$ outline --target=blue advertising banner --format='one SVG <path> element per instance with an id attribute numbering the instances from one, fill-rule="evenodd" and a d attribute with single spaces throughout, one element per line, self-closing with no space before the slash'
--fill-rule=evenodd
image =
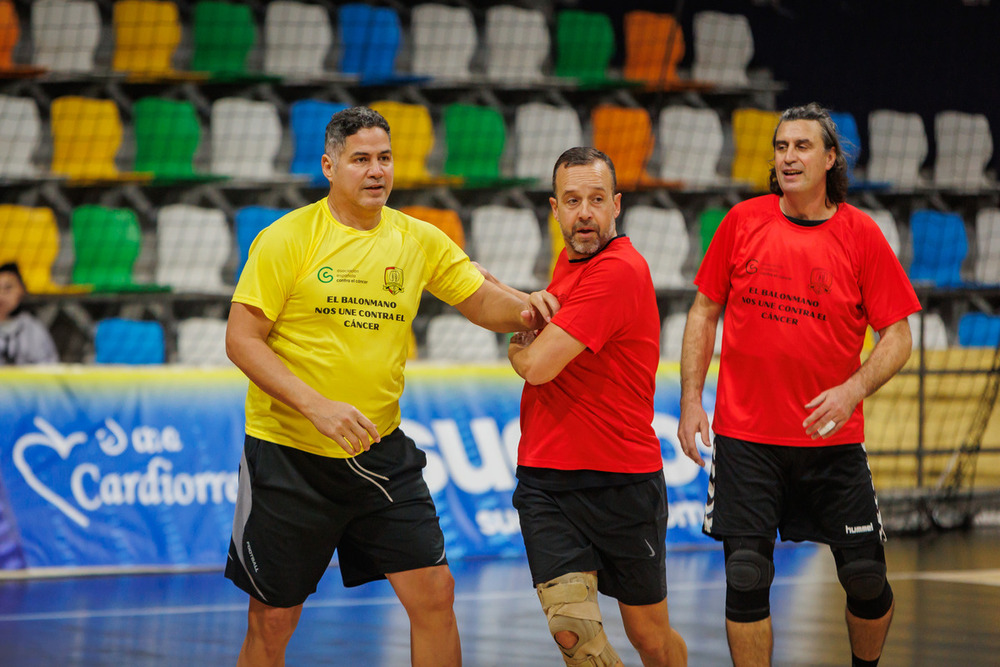
<path id="1" fill-rule="evenodd" d="M 82 567 L 223 566 L 231 530 L 243 433 L 244 378 L 238 371 L 165 368 L 125 368 L 7 369 L 0 371 L 0 568 Z M 427 454 L 425 477 L 437 504 L 450 558 L 523 554 L 517 515 L 511 505 L 519 428 L 520 379 L 507 367 L 434 367 L 411 364 L 402 401 L 403 429 Z M 700 533 L 708 474 L 681 454 L 676 432 L 680 393 L 676 365 L 659 372 L 654 427 L 660 438 L 670 506 L 669 545 L 676 546 L 710 542 Z M 705 392 L 709 413 L 715 401 L 711 386 Z"/>

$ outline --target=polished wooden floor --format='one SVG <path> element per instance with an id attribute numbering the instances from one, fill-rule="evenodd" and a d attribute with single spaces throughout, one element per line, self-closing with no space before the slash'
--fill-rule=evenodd
<path id="1" fill-rule="evenodd" d="M 6 667 L 137 666 L 198 666 L 233 665 L 245 628 L 246 599 L 219 572 L 186 574 L 113 576 L 0 581 L 0 665 Z M 887 555 L 898 607 L 881 666 L 1000 666 L 1000 530 L 984 530 L 889 540 Z M 523 559 L 453 563 L 465 666 L 529 667 L 563 665 L 548 634 Z M 345 591 L 337 571 L 332 568 L 307 606 L 287 654 L 288 665 L 392 667 L 408 665 L 407 618 L 384 582 Z M 776 551 L 777 576 L 772 589 L 776 665 L 850 665 L 849 650 L 843 620 L 843 597 L 828 550 L 806 545 Z M 671 620 L 688 642 L 691 666 L 729 665 L 723 626 L 724 584 L 721 554 L 715 550 L 668 553 Z M 614 600 L 601 598 L 608 633 L 628 666 L 639 666 L 638 658 L 627 642 Z"/>

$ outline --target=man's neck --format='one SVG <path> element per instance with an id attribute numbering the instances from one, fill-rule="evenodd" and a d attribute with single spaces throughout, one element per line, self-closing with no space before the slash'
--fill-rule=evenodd
<path id="1" fill-rule="evenodd" d="M 379 224 L 381 217 L 382 209 L 380 208 L 373 211 L 341 202 L 336 202 L 328 195 L 327 200 L 328 208 L 335 219 L 343 225 L 363 231 L 368 231 L 373 229 Z"/>
<path id="2" fill-rule="evenodd" d="M 837 210 L 837 205 L 827 201 L 825 191 L 821 195 L 805 197 L 797 197 L 786 193 L 780 199 L 780 207 L 783 213 L 789 217 L 804 220 L 826 220 L 834 216 Z"/>

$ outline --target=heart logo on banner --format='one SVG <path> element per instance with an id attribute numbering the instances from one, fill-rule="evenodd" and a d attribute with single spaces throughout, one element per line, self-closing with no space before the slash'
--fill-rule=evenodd
<path id="1" fill-rule="evenodd" d="M 41 433 L 29 433 L 18 439 L 14 446 L 12 456 L 15 466 L 30 487 L 43 498 L 51 503 L 77 524 L 84 528 L 89 526 L 90 521 L 87 517 L 38 479 L 25 457 L 25 450 L 33 446 L 45 446 L 55 451 L 63 460 L 67 460 L 73 448 L 87 441 L 86 433 L 76 431 L 65 437 L 43 418 L 36 416 L 32 422 Z"/>

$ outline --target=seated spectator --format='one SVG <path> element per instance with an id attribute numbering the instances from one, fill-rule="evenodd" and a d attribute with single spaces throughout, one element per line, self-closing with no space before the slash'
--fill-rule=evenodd
<path id="1" fill-rule="evenodd" d="M 7 263 L 0 266 L 0 366 L 41 363 L 59 363 L 59 356 L 51 336 L 46 327 L 33 316 L 21 310 L 21 301 L 27 291 L 16 263 Z"/>

